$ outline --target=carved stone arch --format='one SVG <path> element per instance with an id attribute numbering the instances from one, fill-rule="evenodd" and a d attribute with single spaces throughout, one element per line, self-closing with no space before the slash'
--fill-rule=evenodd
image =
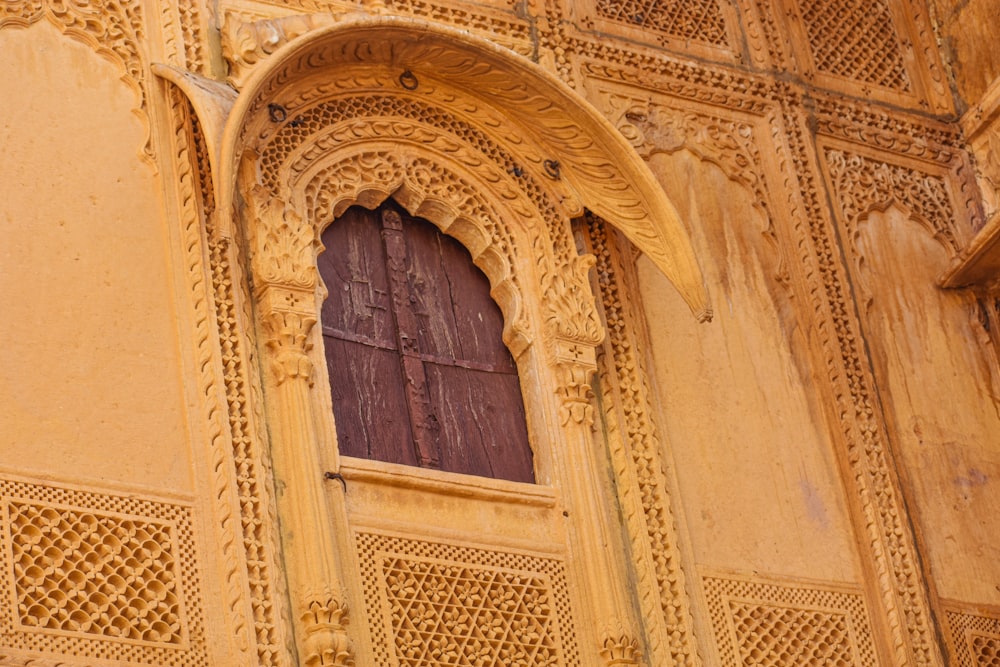
<path id="1" fill-rule="evenodd" d="M 299 108 L 313 102 L 310 96 L 345 91 L 385 91 L 397 98 L 433 100 L 463 118 L 475 117 L 486 126 L 481 128 L 521 162 L 510 167 L 554 174 L 565 205 L 578 210 L 586 207 L 620 229 L 669 277 L 699 319 L 710 318 L 710 308 L 697 262 L 673 206 L 640 157 L 610 123 L 587 102 L 552 75 L 515 54 L 463 32 L 410 19 L 364 17 L 311 31 L 275 51 L 248 79 L 228 118 L 220 147 L 218 195 L 221 210 L 231 211 L 237 166 L 247 146 L 274 131 L 274 117 L 283 117 L 279 124 L 295 123 Z M 288 81 L 315 81 L 304 96 L 290 94 Z"/>
<path id="2" fill-rule="evenodd" d="M 831 147 L 824 150 L 825 166 L 838 201 L 840 212 L 848 231 L 848 242 L 856 256 L 860 254 L 855 246 L 860 226 L 873 211 L 883 212 L 896 206 L 911 220 L 925 229 L 947 252 L 949 259 L 957 257 L 963 243 L 956 235 L 951 222 L 954 217 L 954 210 L 946 179 L 941 176 L 870 158 L 861 152 L 855 153 Z"/>
<path id="3" fill-rule="evenodd" d="M 715 165 L 731 180 L 744 186 L 751 194 L 753 204 L 766 218 L 770 218 L 768 195 L 763 180 L 764 172 L 753 123 L 742 119 L 735 119 L 687 109 L 673 108 L 646 102 L 634 102 L 625 106 L 616 126 L 646 160 L 658 153 L 671 154 L 685 149 L 699 159 Z"/>
<path id="4" fill-rule="evenodd" d="M 322 234 L 323 228 L 355 203 L 372 209 L 391 197 L 412 214 L 432 222 L 442 231 L 455 237 L 469 250 L 474 262 L 489 278 L 493 296 L 504 315 L 504 339 L 516 359 L 535 336 L 531 322 L 523 308 L 522 279 L 513 268 L 530 262 L 519 257 L 527 243 L 516 243 L 501 221 L 517 217 L 518 203 L 523 207 L 527 202 L 517 200 L 499 208 L 482 195 L 482 185 L 461 176 L 433 156 L 416 154 L 404 160 L 389 150 L 361 150 L 324 161 L 301 191 L 305 199 L 304 210 L 315 227 L 317 236 Z M 580 314 L 596 317 L 591 304 L 579 299 Z M 539 253 L 538 260 L 546 261 L 545 253 Z"/>

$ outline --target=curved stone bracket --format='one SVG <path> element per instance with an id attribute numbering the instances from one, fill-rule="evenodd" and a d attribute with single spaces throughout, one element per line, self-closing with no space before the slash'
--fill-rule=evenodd
<path id="1" fill-rule="evenodd" d="M 223 131 L 237 97 L 237 91 L 226 85 L 191 72 L 161 63 L 153 63 L 151 69 L 154 74 L 178 87 L 190 102 L 202 128 L 208 150 L 213 177 L 219 174 Z M 218 193 L 214 194 L 218 201 Z"/>

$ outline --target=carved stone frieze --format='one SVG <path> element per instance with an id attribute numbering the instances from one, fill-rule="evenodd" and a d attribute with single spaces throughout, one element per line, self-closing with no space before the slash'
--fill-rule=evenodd
<path id="1" fill-rule="evenodd" d="M 853 236 L 860 221 L 872 210 L 884 210 L 893 204 L 904 207 L 953 253 L 959 251 L 959 243 L 955 234 L 953 209 L 944 179 L 909 168 L 890 164 L 828 147 L 824 155 L 826 165 L 831 177 L 833 190 L 837 197 L 845 220 Z"/>
<path id="2" fill-rule="evenodd" d="M 838 96 L 819 94 L 815 97 L 816 128 L 818 133 L 866 146 L 874 146 L 881 150 L 943 164 L 951 164 L 962 149 L 962 138 L 953 125 L 930 119 L 883 110 L 866 103 L 858 103 Z"/>

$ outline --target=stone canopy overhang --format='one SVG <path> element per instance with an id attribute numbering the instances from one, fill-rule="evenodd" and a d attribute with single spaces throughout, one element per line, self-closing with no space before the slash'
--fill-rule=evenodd
<path id="1" fill-rule="evenodd" d="M 272 131 L 275 123 L 294 113 L 295 95 L 302 103 L 302 89 L 345 91 L 369 87 L 375 79 L 395 83 L 388 95 L 427 96 L 431 102 L 473 123 L 512 156 L 515 170 L 525 169 L 545 177 L 567 213 L 578 215 L 586 208 L 620 230 L 668 277 L 700 322 L 712 318 L 709 298 L 690 241 L 675 208 L 646 164 L 627 141 L 590 103 L 553 75 L 519 55 L 464 32 L 410 18 L 358 16 L 307 32 L 280 46 L 255 65 L 238 96 L 231 87 L 161 65 L 154 70 L 186 92 L 203 127 L 213 169 L 218 209 L 223 218 L 232 215 L 241 162 L 257 138 Z"/>

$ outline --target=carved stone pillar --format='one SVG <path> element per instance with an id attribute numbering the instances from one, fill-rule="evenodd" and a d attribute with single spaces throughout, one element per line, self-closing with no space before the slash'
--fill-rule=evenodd
<path id="1" fill-rule="evenodd" d="M 565 459 L 555 467 L 561 471 L 561 482 L 565 489 L 567 504 L 572 513 L 569 524 L 573 550 L 582 556 L 575 560 L 582 566 L 587 599 L 581 601 L 590 614 L 601 639 L 597 651 L 606 666 L 636 666 L 641 664 L 641 653 L 627 608 L 625 590 L 628 580 L 628 573 L 622 562 L 612 555 L 611 535 L 606 519 L 608 515 L 599 491 L 602 487 L 596 473 L 598 463 L 594 456 L 592 434 L 594 416 L 592 403 L 591 379 L 596 372 L 596 356 L 594 346 L 571 340 L 555 339 L 555 352 L 558 377 L 557 394 L 560 401 L 560 417 L 566 445 L 561 454 Z"/>
<path id="2" fill-rule="evenodd" d="M 265 284 L 257 294 L 265 345 L 270 349 L 270 372 L 276 417 L 272 422 L 272 456 L 278 483 L 278 499 L 292 604 L 300 623 L 299 634 L 300 659 L 307 666 L 342 666 L 352 663 L 345 627 L 347 609 L 343 601 L 334 551 L 333 523 L 324 486 L 323 470 L 316 447 L 317 440 L 311 405 L 312 363 L 309 357 L 309 334 L 316 321 L 313 290 Z"/>
<path id="3" fill-rule="evenodd" d="M 317 321 L 313 232 L 278 199 L 257 200 L 252 236 L 255 299 L 268 360 L 266 389 L 272 396 L 268 402 L 273 466 L 277 480 L 278 504 L 291 601 L 296 618 L 300 663 L 311 667 L 326 666 L 344 667 L 353 663 L 346 630 L 347 614 L 336 555 L 335 524 L 325 483 L 312 404 L 313 363 L 310 357 L 310 334 Z"/>

